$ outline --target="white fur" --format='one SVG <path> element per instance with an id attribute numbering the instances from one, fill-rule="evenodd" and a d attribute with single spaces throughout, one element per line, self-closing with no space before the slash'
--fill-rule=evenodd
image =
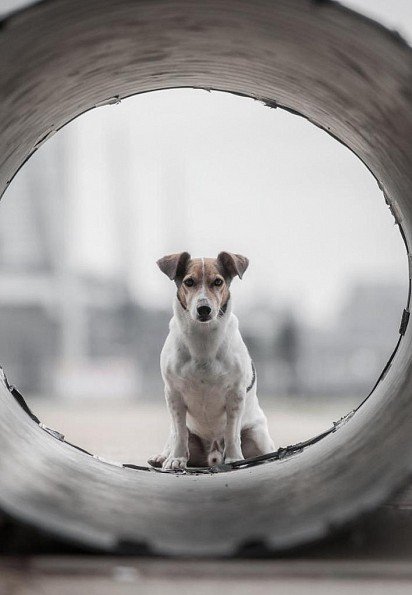
<path id="1" fill-rule="evenodd" d="M 150 460 L 152 464 L 162 465 L 164 469 L 184 469 L 189 458 L 189 435 L 193 434 L 199 437 L 206 453 L 206 464 L 236 461 L 245 457 L 274 451 L 274 445 L 268 433 L 266 417 L 259 405 L 256 393 L 256 380 L 250 392 L 246 392 L 252 380 L 252 368 L 251 359 L 238 329 L 238 320 L 231 310 L 231 299 L 224 315 L 213 319 L 207 323 L 198 321 L 174 298 L 174 314 L 169 326 L 170 330 L 161 354 L 161 370 L 165 385 L 165 396 L 172 420 L 171 431 L 163 452 Z M 242 447 L 249 452 L 242 454 Z"/>

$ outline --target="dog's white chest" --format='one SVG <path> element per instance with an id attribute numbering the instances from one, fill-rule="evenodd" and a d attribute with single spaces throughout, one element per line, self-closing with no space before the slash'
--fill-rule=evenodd
<path id="1" fill-rule="evenodd" d="M 185 406 L 187 426 L 193 433 L 207 440 L 222 439 L 227 423 L 227 408 L 230 399 L 239 398 L 239 393 L 245 392 L 250 372 L 250 357 L 238 331 L 237 320 L 232 313 L 224 326 L 217 325 L 206 333 L 201 329 L 183 336 L 180 326 L 172 320 L 170 332 L 162 352 L 161 361 L 162 374 L 169 391 L 179 394 Z"/>
<path id="2" fill-rule="evenodd" d="M 204 438 L 212 440 L 219 438 L 223 435 L 226 422 L 226 401 L 231 384 L 231 374 L 220 361 L 196 360 L 191 360 L 181 367 L 179 375 L 175 377 L 174 384 L 181 394 L 187 409 L 187 424 L 190 430 Z"/>

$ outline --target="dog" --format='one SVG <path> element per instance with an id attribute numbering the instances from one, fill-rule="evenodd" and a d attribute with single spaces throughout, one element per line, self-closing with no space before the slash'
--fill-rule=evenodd
<path id="1" fill-rule="evenodd" d="M 221 251 L 216 258 L 192 258 L 188 252 L 165 256 L 157 261 L 159 269 L 178 286 L 173 308 L 174 314 L 170 322 L 168 335 L 161 353 L 161 371 L 165 387 L 165 397 L 171 417 L 171 431 L 163 451 L 147 461 L 153 466 L 168 470 L 181 470 L 187 467 L 210 467 L 223 463 L 228 463 L 274 451 L 274 444 L 268 432 L 267 420 L 259 404 L 256 392 L 257 381 L 255 368 L 239 331 L 238 320 L 232 312 L 230 289 L 232 280 L 237 276 L 241 279 L 249 264 L 248 259 L 241 255 Z"/>

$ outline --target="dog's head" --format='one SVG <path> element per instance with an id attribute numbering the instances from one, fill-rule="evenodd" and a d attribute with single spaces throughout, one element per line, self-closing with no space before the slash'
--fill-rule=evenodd
<path id="1" fill-rule="evenodd" d="M 221 252 L 217 258 L 199 258 L 191 259 L 190 254 L 186 252 L 168 255 L 157 261 L 159 267 L 171 280 L 175 281 L 177 288 L 177 296 L 180 303 L 194 321 L 206 323 L 217 318 L 225 313 L 230 294 L 229 289 L 232 279 L 236 276 L 242 277 L 248 266 L 249 262 L 247 258 L 238 254 L 234 254 L 227 252 Z"/>

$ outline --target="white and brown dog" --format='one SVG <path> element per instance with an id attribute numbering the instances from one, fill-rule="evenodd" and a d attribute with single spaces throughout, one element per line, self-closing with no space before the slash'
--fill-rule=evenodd
<path id="1" fill-rule="evenodd" d="M 170 323 L 170 330 L 161 354 L 161 370 L 165 385 L 165 396 L 172 420 L 170 435 L 162 453 L 150 459 L 149 464 L 166 469 L 183 469 L 187 466 L 212 466 L 223 462 L 231 462 L 274 451 L 274 445 L 268 431 L 266 418 L 259 405 L 256 393 L 256 372 L 239 330 L 237 317 L 232 313 L 229 287 L 234 276 L 242 277 L 249 264 L 247 257 L 222 251 L 216 259 L 208 258 L 193 258 L 186 252 L 164 256 L 157 262 L 159 269 L 177 284 L 177 294 L 174 304 L 174 315 Z"/>

